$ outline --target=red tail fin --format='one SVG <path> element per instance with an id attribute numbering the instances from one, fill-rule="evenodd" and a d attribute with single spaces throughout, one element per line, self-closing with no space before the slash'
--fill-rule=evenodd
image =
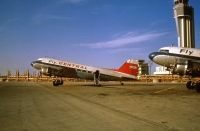
<path id="1" fill-rule="evenodd" d="M 128 74 L 137 76 L 138 74 L 138 67 L 139 69 L 138 62 L 137 61 L 129 59 L 130 60 L 128 60 L 117 70 L 120 72 L 122 72 Z"/>

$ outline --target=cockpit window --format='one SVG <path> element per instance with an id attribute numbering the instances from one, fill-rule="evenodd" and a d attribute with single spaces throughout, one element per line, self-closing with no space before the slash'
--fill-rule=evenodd
<path id="1" fill-rule="evenodd" d="M 169 50 L 160 50 L 160 52 L 169 53 Z"/>

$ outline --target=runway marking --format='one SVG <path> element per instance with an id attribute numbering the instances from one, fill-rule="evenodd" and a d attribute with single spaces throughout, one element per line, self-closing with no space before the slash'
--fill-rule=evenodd
<path id="1" fill-rule="evenodd" d="M 164 89 L 154 92 L 155 94 L 163 92 L 174 88 L 176 87 L 171 87 L 169 88 Z"/>

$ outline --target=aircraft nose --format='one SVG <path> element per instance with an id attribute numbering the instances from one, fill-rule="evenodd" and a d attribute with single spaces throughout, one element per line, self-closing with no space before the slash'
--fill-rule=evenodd
<path id="1" fill-rule="evenodd" d="M 154 57 L 158 54 L 155 52 L 149 54 L 149 59 L 153 61 Z"/>
<path id="2" fill-rule="evenodd" d="M 31 65 L 33 68 L 34 63 L 32 61 Z"/>
<path id="3" fill-rule="evenodd" d="M 36 62 L 34 60 L 32 63 L 31 61 L 31 65 L 33 68 Z"/>

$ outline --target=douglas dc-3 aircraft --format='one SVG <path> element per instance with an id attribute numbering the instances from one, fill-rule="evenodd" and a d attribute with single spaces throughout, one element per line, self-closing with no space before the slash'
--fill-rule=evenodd
<path id="1" fill-rule="evenodd" d="M 96 86 L 97 85 L 99 85 L 99 79 L 101 79 L 103 81 L 110 81 L 119 80 L 120 82 L 123 80 L 130 80 L 137 79 L 138 71 L 138 64 L 134 62 L 134 60 L 129 59 L 118 69 L 111 69 L 99 68 L 85 65 L 73 63 L 68 61 L 63 61 L 50 58 L 40 58 L 30 64 L 33 66 L 31 67 L 33 67 L 41 72 L 42 74 L 50 76 L 62 77 L 77 78 L 88 79 L 93 80 L 94 78 Z M 53 83 L 54 86 L 61 85 L 63 84 L 63 80 L 61 79 L 62 80 L 56 79 L 58 80 L 54 80 Z"/>
<path id="2" fill-rule="evenodd" d="M 164 48 L 160 48 L 159 52 L 154 52 L 150 54 L 149 53 L 149 58 L 154 62 L 157 64 L 167 67 L 167 71 L 168 70 L 172 72 L 172 74 L 177 74 L 182 76 L 185 75 L 189 76 L 190 80 L 187 82 L 186 87 L 189 89 L 196 89 L 198 93 L 199 91 L 200 93 L 200 82 L 192 80 L 191 78 L 194 77 L 200 76 L 200 49 L 190 48 L 172 47 L 162 47 Z"/>

